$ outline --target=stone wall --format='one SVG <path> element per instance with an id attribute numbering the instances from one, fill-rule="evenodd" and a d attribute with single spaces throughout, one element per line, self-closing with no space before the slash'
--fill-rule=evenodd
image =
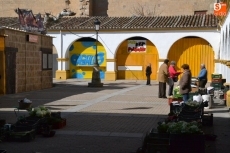
<path id="1" fill-rule="evenodd" d="M 92 4 L 93 4 L 93 0 L 80 0 L 80 8 L 79 6 L 80 14 L 78 15 L 83 16 L 92 16 L 93 11 Z"/>
<path id="2" fill-rule="evenodd" d="M 40 90 L 46 88 L 51 88 L 52 86 L 52 70 L 42 70 L 42 55 L 41 48 L 48 48 L 52 50 L 52 38 L 47 36 L 40 35 L 36 35 L 38 36 L 38 42 L 36 43 L 28 42 L 26 36 L 27 38 L 28 33 L 23 32 L 15 30 L 11 30 L 7 29 L 3 32 L 9 36 L 5 38 L 6 47 L 10 47 L 17 48 L 18 50 L 16 54 L 16 81 L 15 92 L 17 93 L 36 90 Z M 32 34 L 35 35 L 37 34 Z"/>
<path id="3" fill-rule="evenodd" d="M 79 16 L 79 11 L 80 1 L 78 0 L 70 0 L 70 4 L 67 6 L 65 2 L 65 0 L 0 0 L 0 17 L 15 17 L 19 16 L 14 12 L 14 9 L 20 8 L 21 9 L 30 9 L 32 10 L 34 14 L 39 14 L 37 13 L 45 14 L 45 12 L 50 13 L 55 16 L 57 16 L 61 11 L 67 7 L 69 7 L 70 10 L 74 12 Z"/>
<path id="4" fill-rule="evenodd" d="M 159 0 L 155 1 L 151 0 L 122 0 L 107 0 L 103 0 L 105 2 L 103 3 L 108 3 L 108 6 L 104 9 L 108 9 L 107 14 L 110 16 L 127 16 L 138 15 L 135 10 L 139 9 L 140 11 L 143 7 L 143 11 L 145 15 L 151 14 L 150 15 L 170 16 L 179 15 L 193 15 L 194 11 L 207 10 L 208 13 L 213 13 L 213 3 L 217 1 L 215 0 Z M 97 11 L 94 11 L 94 15 L 100 14 L 102 10 L 96 9 L 95 10 Z M 94 0 L 96 4 L 97 3 L 102 0 Z"/>
<path id="5" fill-rule="evenodd" d="M 32 9 L 34 14 L 40 13 L 44 14 L 46 12 L 50 13 L 55 16 L 63 10 L 64 8 L 69 7 L 72 11 L 76 13 L 76 16 L 129 16 L 138 15 L 135 10 L 144 8 L 143 9 L 144 14 L 167 16 L 176 15 L 190 15 L 194 14 L 194 11 L 200 11 L 207 10 L 208 13 L 213 13 L 213 4 L 217 0 L 156 0 L 158 1 L 152 0 L 93 0 L 70 0 L 70 5 L 66 6 L 65 0 L 49 0 L 51 1 L 43 0 L 0 0 L 0 17 L 16 17 L 17 15 L 13 10 L 17 8 L 28 9 Z"/>

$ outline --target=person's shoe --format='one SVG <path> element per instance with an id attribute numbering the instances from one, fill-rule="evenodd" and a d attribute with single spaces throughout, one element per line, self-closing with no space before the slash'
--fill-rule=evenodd
<path id="1" fill-rule="evenodd" d="M 167 99 L 167 97 L 163 97 L 161 98 Z"/>

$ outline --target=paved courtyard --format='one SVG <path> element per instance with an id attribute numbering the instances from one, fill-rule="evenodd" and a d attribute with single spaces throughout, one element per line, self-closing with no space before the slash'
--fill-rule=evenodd
<path id="1" fill-rule="evenodd" d="M 60 153 L 64 152 L 75 153 L 135 153 L 136 149 L 141 146 L 143 137 L 150 129 L 157 126 L 157 122 L 163 121 L 169 112 L 169 107 L 167 103 L 167 99 L 161 99 L 157 98 L 158 86 L 157 82 L 152 82 L 152 86 L 145 86 L 146 81 L 124 80 L 120 80 L 112 82 L 107 81 L 103 81 L 105 87 L 99 88 L 91 88 L 87 87 L 89 80 L 84 80 L 70 79 L 66 81 L 54 80 L 54 87 L 50 89 L 0 96 L 0 119 L 5 119 L 9 123 L 14 123 L 18 120 L 14 113 L 14 107 L 18 105 L 17 102 L 20 99 L 27 98 L 33 101 L 33 106 L 45 105 L 53 111 L 60 111 L 67 120 L 67 126 L 62 129 L 56 130 L 56 135 L 51 138 L 47 138 L 37 135 L 35 140 L 27 143 L 11 142 L 6 142 L 0 143 L 0 149 L 5 149 L 9 153 L 25 152 L 26 153 Z M 219 100 L 215 100 L 215 104 L 214 108 L 205 110 L 214 113 L 214 127 L 204 127 L 207 132 L 216 134 L 218 136 L 216 142 L 206 142 L 206 153 L 229 153 L 230 149 L 226 147 L 229 143 L 230 133 L 230 117 L 228 109 L 224 106 L 223 102 Z M 28 115 L 27 111 L 19 111 L 18 116 Z"/>

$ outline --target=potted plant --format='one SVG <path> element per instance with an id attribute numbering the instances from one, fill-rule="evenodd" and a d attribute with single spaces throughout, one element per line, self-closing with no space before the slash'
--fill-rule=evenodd
<path id="1" fill-rule="evenodd" d="M 31 117 L 40 117 L 38 118 L 46 117 L 50 117 L 51 115 L 51 111 L 49 109 L 44 106 L 37 106 L 39 107 L 32 108 L 29 110 L 28 110 L 30 118 Z"/>
<path id="2" fill-rule="evenodd" d="M 53 117 L 52 116 L 48 118 L 48 122 L 51 126 L 52 124 L 52 129 L 60 129 L 64 127 L 65 125 L 66 127 L 66 119 L 65 118 L 61 118 Z"/>
<path id="3" fill-rule="evenodd" d="M 171 122 L 167 123 L 163 122 L 164 123 L 159 124 L 158 128 L 159 132 L 165 132 L 169 133 L 170 149 L 170 153 L 185 153 L 183 152 L 190 153 L 195 153 L 193 152 L 199 153 L 203 153 L 205 150 L 205 137 L 203 131 L 201 130 L 199 125 L 198 122 L 188 122 L 181 121 L 177 122 Z"/>
<path id="4" fill-rule="evenodd" d="M 173 96 L 168 97 L 168 103 L 170 106 L 173 101 L 178 101 L 179 102 L 183 101 L 182 95 L 179 93 L 179 86 L 178 86 L 174 88 L 173 91 Z"/>

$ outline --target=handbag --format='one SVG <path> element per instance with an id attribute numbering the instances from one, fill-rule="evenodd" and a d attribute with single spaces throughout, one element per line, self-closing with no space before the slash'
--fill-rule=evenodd
<path id="1" fill-rule="evenodd" d="M 176 77 L 173 77 L 173 81 L 176 82 L 178 81 L 178 76 L 174 76 Z"/>

